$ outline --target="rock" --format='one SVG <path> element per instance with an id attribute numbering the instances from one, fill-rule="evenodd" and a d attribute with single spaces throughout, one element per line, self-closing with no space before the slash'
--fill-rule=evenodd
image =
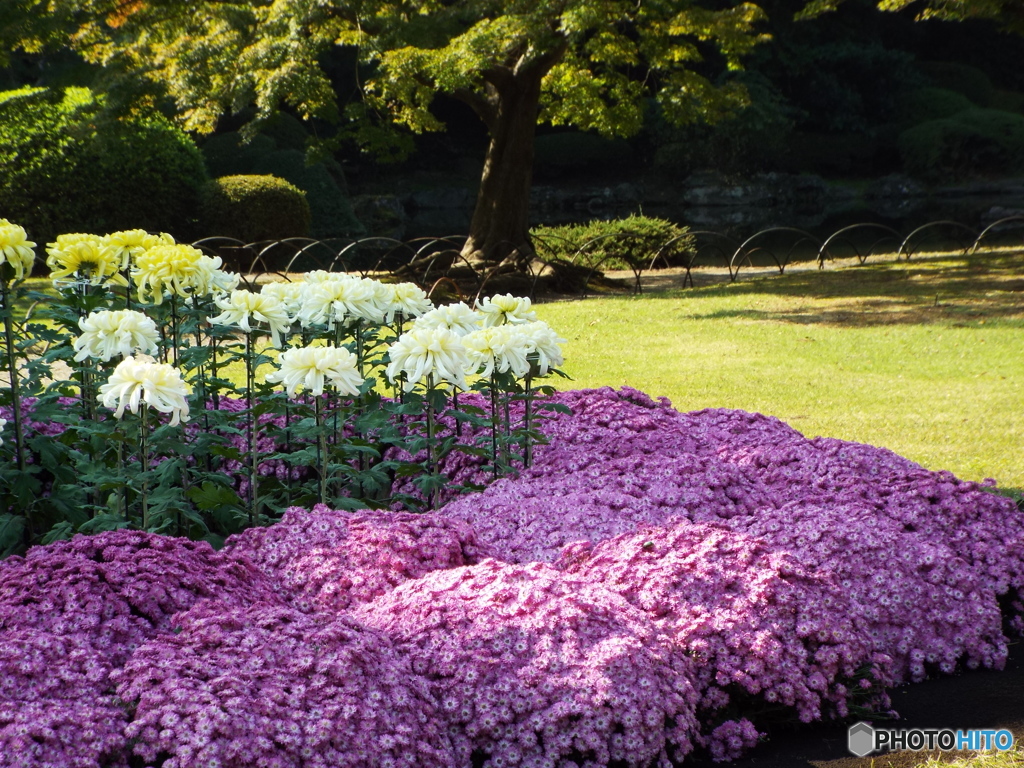
<path id="1" fill-rule="evenodd" d="M 865 192 L 865 197 L 869 199 L 881 199 L 885 200 L 915 198 L 925 197 L 928 193 L 925 187 L 910 177 L 899 174 L 892 174 L 876 180 L 869 185 Z"/>
<path id="2" fill-rule="evenodd" d="M 406 231 L 408 219 L 405 209 L 400 198 L 394 195 L 363 195 L 352 198 L 353 208 L 357 217 L 366 228 L 368 234 L 374 236 L 402 239 Z"/>
<path id="3" fill-rule="evenodd" d="M 471 209 L 474 203 L 474 198 L 471 191 L 462 187 L 444 187 L 413 192 L 406 200 L 408 205 L 417 210 L 440 210 Z"/>

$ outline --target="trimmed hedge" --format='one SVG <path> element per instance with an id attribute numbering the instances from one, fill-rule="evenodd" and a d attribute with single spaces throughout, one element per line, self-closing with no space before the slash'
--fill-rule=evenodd
<path id="1" fill-rule="evenodd" d="M 575 258 L 577 264 L 600 267 L 606 269 L 627 269 L 648 264 L 660 252 L 670 260 L 675 255 L 692 251 L 694 245 L 692 237 L 687 236 L 688 227 L 677 225 L 667 220 L 634 214 L 622 219 L 608 220 L 595 220 L 585 224 L 554 226 L 539 226 L 530 231 L 537 254 L 545 259 L 569 261 Z M 662 251 L 663 247 L 674 240 L 670 248 Z"/>
<path id="2" fill-rule="evenodd" d="M 903 132 L 899 138 L 899 147 L 905 170 L 910 174 L 932 181 L 966 178 L 975 174 L 1024 172 L 1024 116 L 1002 111 L 976 108 L 960 112 L 948 118 L 925 122 Z"/>
<path id="3" fill-rule="evenodd" d="M 136 228 L 168 232 L 183 240 L 194 236 L 200 189 L 208 179 L 201 154 L 189 136 L 158 113 L 117 118 L 103 114 L 103 97 L 85 88 L 68 88 L 62 92 L 41 88 L 24 88 L 0 94 L 0 208 L 6 217 L 24 226 L 37 242 L 47 242 L 60 233 L 77 231 L 102 232 Z"/>
<path id="4" fill-rule="evenodd" d="M 209 235 L 221 235 L 236 238 L 246 243 L 306 236 L 309 232 L 310 209 L 304 192 L 283 179 L 270 175 L 232 175 L 211 180 L 202 190 L 203 230 Z"/>

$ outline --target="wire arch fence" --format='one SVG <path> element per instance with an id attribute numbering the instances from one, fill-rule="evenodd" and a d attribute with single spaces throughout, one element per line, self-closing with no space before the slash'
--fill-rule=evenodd
<path id="1" fill-rule="evenodd" d="M 514 286 L 517 293 L 534 299 L 545 294 L 582 297 L 599 293 L 642 292 L 644 274 L 671 267 L 682 270 L 682 287 L 694 287 L 693 271 L 706 266 L 724 270 L 730 283 L 755 269 L 777 270 L 781 275 L 794 263 L 817 263 L 819 270 L 844 259 L 860 265 L 886 258 L 909 261 L 930 249 L 971 254 L 984 247 L 1024 247 L 1024 213 L 1000 218 L 979 229 L 953 220 L 930 221 L 905 234 L 887 225 L 868 221 L 844 226 L 823 238 L 800 228 L 780 226 L 762 229 L 744 238 L 713 230 L 691 230 L 664 240 L 654 240 L 649 233 L 618 232 L 598 236 L 580 246 L 550 235 L 534 238 L 536 256 L 523 271 L 514 271 L 501 264 L 480 264 L 465 255 L 466 234 L 401 240 L 385 237 L 325 240 L 294 238 L 247 243 L 228 237 L 206 237 L 192 245 L 223 259 L 226 268 L 238 272 L 249 289 L 267 280 L 294 280 L 298 274 L 318 270 L 349 273 L 417 284 L 438 302 L 463 300 L 471 302 Z M 604 273 L 614 270 L 631 272 L 632 280 L 608 281 Z"/>

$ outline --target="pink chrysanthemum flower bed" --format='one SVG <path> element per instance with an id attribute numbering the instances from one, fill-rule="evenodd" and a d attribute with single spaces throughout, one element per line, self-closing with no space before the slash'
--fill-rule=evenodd
<path id="1" fill-rule="evenodd" d="M 279 524 L 234 536 L 220 553 L 203 544 L 126 531 L 74 538 L 0 563 L 0 755 L 18 754 L 25 765 L 126 766 L 130 762 L 169 768 L 345 765 L 506 766 L 668 766 L 701 749 L 720 761 L 752 748 L 768 715 L 806 721 L 889 707 L 884 690 L 888 685 L 973 666 L 1001 667 L 1008 651 L 1004 628 L 1019 628 L 1024 577 L 1024 517 L 1011 501 L 944 472 L 930 472 L 884 449 L 801 435 L 776 419 L 737 411 L 679 412 L 634 390 L 600 390 L 556 395 L 574 413 L 548 419 L 533 467 L 428 514 L 290 509 Z M 457 455 L 448 474 L 475 481 L 486 479 L 479 461 Z"/>

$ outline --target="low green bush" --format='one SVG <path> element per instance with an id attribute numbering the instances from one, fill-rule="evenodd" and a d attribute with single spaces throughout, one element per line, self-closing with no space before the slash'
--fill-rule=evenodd
<path id="1" fill-rule="evenodd" d="M 990 106 L 995 95 L 995 87 L 986 73 L 975 67 L 957 62 L 924 62 L 919 65 L 935 86 L 960 93 L 976 105 L 984 107 Z"/>
<path id="2" fill-rule="evenodd" d="M 910 91 L 900 102 L 898 113 L 900 119 L 914 125 L 928 121 L 946 118 L 977 106 L 961 93 L 944 88 L 934 87 L 925 87 Z"/>
<path id="3" fill-rule="evenodd" d="M 664 219 L 634 215 L 625 218 L 612 220 L 596 220 L 583 224 L 535 227 L 530 232 L 536 251 L 545 260 L 571 261 L 604 269 L 628 269 L 647 266 L 659 254 L 670 264 L 682 254 L 692 252 L 694 245 L 692 237 L 688 235 L 688 227 L 677 225 Z"/>
<path id="4" fill-rule="evenodd" d="M 928 121 L 904 131 L 899 138 L 899 148 L 906 172 L 930 181 L 958 180 L 979 174 L 1024 172 L 1024 116 L 1002 111 L 977 108 L 963 111 L 945 119 Z"/>
<path id="5" fill-rule="evenodd" d="M 24 88 L 0 94 L 0 208 L 6 217 L 25 226 L 38 242 L 46 242 L 61 233 L 78 231 L 101 232 L 135 228 L 168 232 L 183 240 L 194 236 L 200 189 L 208 179 L 201 154 L 190 137 L 157 112 L 119 118 L 103 113 L 103 97 L 85 88 L 68 88 L 62 92 L 39 88 Z"/>
<path id="6" fill-rule="evenodd" d="M 206 235 L 220 235 L 237 238 L 245 243 L 305 236 L 309 233 L 310 209 L 304 192 L 283 179 L 270 175 L 231 175 L 212 180 L 204 188 L 202 196 L 202 222 Z"/>

